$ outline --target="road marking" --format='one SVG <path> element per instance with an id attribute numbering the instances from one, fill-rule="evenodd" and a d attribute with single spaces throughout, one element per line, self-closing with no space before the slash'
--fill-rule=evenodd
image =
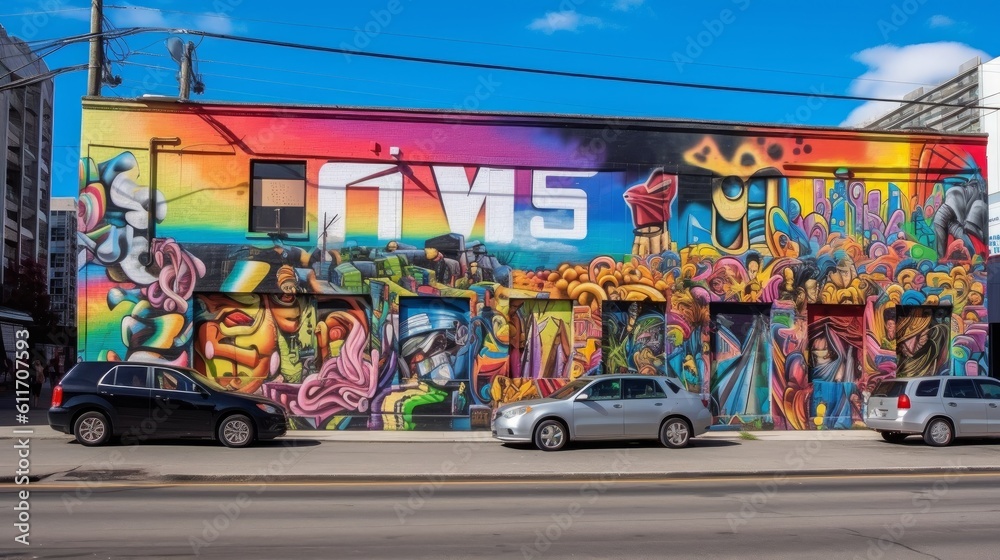
<path id="1" fill-rule="evenodd" d="M 108 488 L 133 488 L 250 487 L 266 486 L 283 487 L 361 487 L 384 486 L 410 486 L 429 483 L 442 486 L 501 485 L 505 486 L 542 484 L 549 485 L 563 485 L 599 482 L 606 483 L 656 484 L 686 484 L 724 482 L 739 482 L 754 483 L 764 481 L 772 481 L 778 476 L 784 476 L 786 482 L 813 480 L 879 479 L 883 478 L 906 479 L 917 479 L 940 478 L 944 476 L 956 476 L 962 478 L 975 478 L 1000 477 L 1000 472 L 944 472 L 934 473 L 864 474 L 844 475 L 797 475 L 785 473 L 761 477 L 709 477 L 674 479 L 662 478 L 637 479 L 605 477 L 602 473 L 597 473 L 591 478 L 578 478 L 562 480 L 435 480 L 431 474 L 426 479 L 378 481 L 322 481 L 306 482 L 284 481 L 232 482 L 197 481 L 164 483 L 148 482 L 127 483 L 90 481 L 81 481 L 77 483 L 33 483 L 34 490 L 54 490 L 77 489 L 81 487 Z M 12 489 L 21 487 L 11 483 L 0 483 L 0 489 Z"/>

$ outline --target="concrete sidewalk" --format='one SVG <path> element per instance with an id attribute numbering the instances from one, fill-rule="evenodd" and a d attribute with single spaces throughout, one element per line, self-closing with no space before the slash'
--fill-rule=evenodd
<path id="1" fill-rule="evenodd" d="M 246 449 L 227 449 L 212 441 L 152 441 L 137 445 L 113 445 L 89 449 L 74 442 L 71 437 L 36 427 L 30 438 L 31 476 L 37 485 L 221 483 L 355 483 L 360 482 L 436 484 L 452 481 L 510 481 L 555 483 L 576 481 L 667 480 L 719 477 L 762 477 L 781 481 L 800 476 L 897 475 L 1000 472 L 1000 441 L 980 440 L 959 443 L 947 448 L 926 447 L 917 437 L 897 445 L 882 442 L 878 435 L 868 431 L 755 433 L 756 440 L 741 439 L 738 432 L 718 432 L 694 439 L 687 449 L 671 450 L 652 442 L 581 443 L 551 454 L 530 447 L 504 445 L 492 440 L 487 432 L 439 433 L 300 432 Z M 0 482 L 11 482 L 18 462 L 13 440 L 7 440 L 0 449 Z M 0 438 L 12 431 L 6 427 Z"/>

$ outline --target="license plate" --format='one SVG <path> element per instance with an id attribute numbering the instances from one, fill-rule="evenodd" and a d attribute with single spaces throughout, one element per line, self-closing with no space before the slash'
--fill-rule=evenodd
<path id="1" fill-rule="evenodd" d="M 876 418 L 885 416 L 886 412 L 885 410 L 877 409 L 872 409 L 871 413 L 871 417 L 875 417 Z"/>

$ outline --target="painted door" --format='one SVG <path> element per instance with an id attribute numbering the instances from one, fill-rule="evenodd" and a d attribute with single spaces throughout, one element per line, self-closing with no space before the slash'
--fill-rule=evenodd
<path id="1" fill-rule="evenodd" d="M 476 352 L 471 343 L 469 300 L 459 298 L 407 297 L 400 299 L 398 347 L 399 356 L 396 389 L 382 399 L 380 412 L 386 421 L 386 429 L 469 429 L 470 384 L 472 365 Z"/>
<path id="2" fill-rule="evenodd" d="M 711 308 L 714 326 L 714 361 L 710 387 L 714 405 L 720 422 L 727 423 L 731 421 L 764 417 L 770 413 L 768 380 L 769 348 L 769 306 L 738 304 L 713 304 Z"/>
<path id="3" fill-rule="evenodd" d="M 573 312 L 572 301 L 564 300 L 526 299 L 524 300 L 512 300 L 510 306 L 512 345 L 510 356 L 510 369 L 514 378 L 569 378 L 572 367 L 573 353 Z"/>
<path id="4" fill-rule="evenodd" d="M 621 381 L 609 379 L 594 383 L 585 392 L 588 396 L 588 400 L 574 401 L 573 410 L 574 433 L 577 438 L 588 439 L 621 438 L 624 434 L 624 402 L 622 398 Z"/>
<path id="5" fill-rule="evenodd" d="M 805 354 L 807 360 L 809 380 L 813 390 L 809 413 L 813 423 L 819 426 L 845 429 L 862 422 L 860 404 L 862 400 L 858 392 L 857 383 L 862 377 L 862 350 L 864 329 L 863 305 L 833 305 L 809 304 L 807 312 L 808 324 L 808 342 Z"/>
<path id="6" fill-rule="evenodd" d="M 949 374 L 951 308 L 942 306 L 898 306 L 894 325 L 887 325 L 887 330 L 890 336 L 895 336 L 897 357 L 897 377 L 910 377 Z"/>
<path id="7" fill-rule="evenodd" d="M 665 308 L 663 303 L 650 302 L 608 301 L 603 303 L 602 314 L 602 343 L 603 373 L 637 373 L 649 375 L 662 375 L 665 371 Z"/>

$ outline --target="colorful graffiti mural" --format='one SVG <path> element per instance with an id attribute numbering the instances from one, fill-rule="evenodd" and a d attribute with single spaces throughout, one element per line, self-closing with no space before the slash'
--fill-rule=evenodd
<path id="1" fill-rule="evenodd" d="M 265 394 L 287 407 L 295 427 L 317 429 L 472 429 L 485 427 L 498 404 L 549 394 L 576 377 L 622 371 L 673 375 L 688 389 L 711 396 L 718 424 L 800 429 L 848 428 L 859 424 L 863 397 L 884 377 L 940 374 L 988 374 L 985 288 L 986 226 L 985 138 L 981 137 L 739 127 L 723 124 L 686 127 L 652 121 L 621 130 L 614 142 L 593 143 L 604 123 L 593 119 L 212 105 L 85 100 L 84 150 L 79 181 L 80 353 L 88 359 L 161 361 L 192 366 L 231 390 Z M 250 176 L 251 162 L 292 161 L 306 172 L 301 195 L 287 195 L 288 179 Z M 266 215 L 270 205 L 300 204 L 305 225 L 256 231 L 249 217 Z M 177 136 L 168 146 L 151 140 Z"/>

